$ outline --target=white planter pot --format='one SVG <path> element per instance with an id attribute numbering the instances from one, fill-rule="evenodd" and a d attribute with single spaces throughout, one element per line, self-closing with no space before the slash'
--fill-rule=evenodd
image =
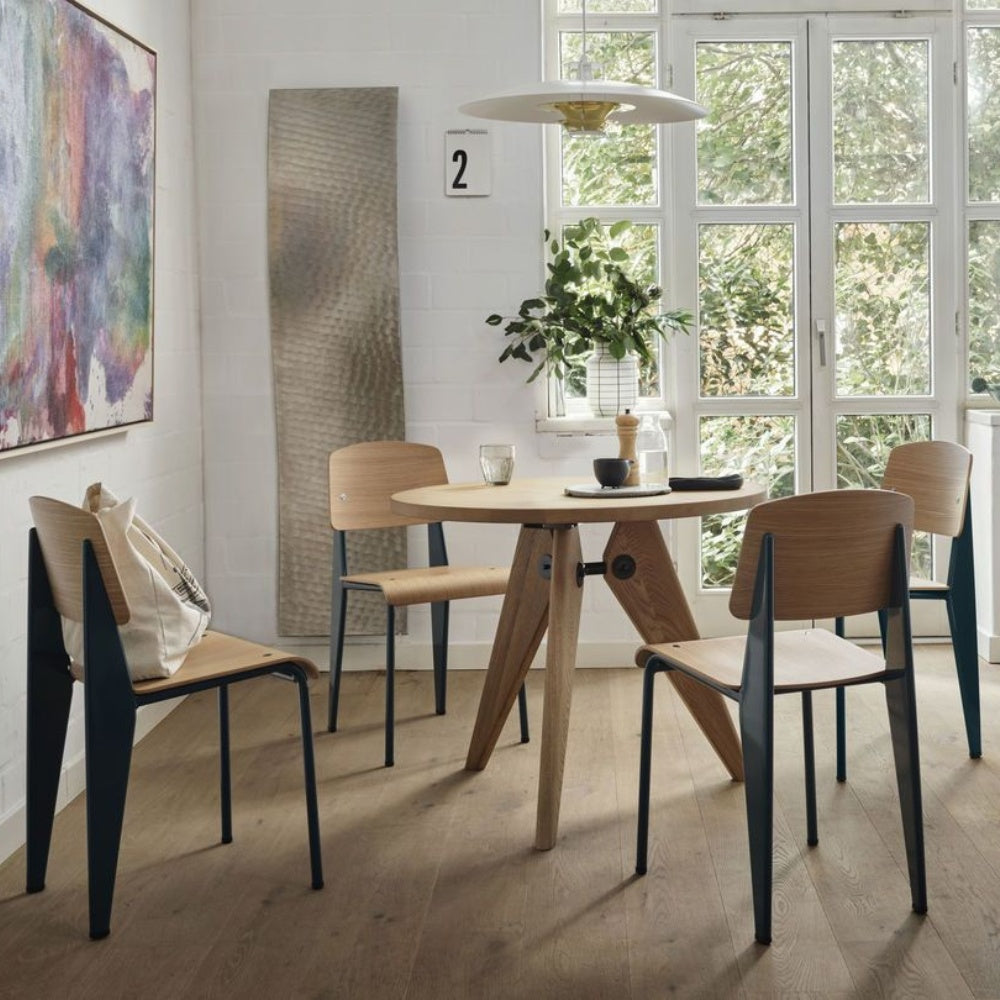
<path id="1" fill-rule="evenodd" d="M 627 409 L 634 411 L 638 402 L 639 362 L 637 355 L 627 354 L 619 362 L 604 347 L 597 347 L 586 363 L 587 402 L 594 416 L 613 416 L 623 413 Z"/>

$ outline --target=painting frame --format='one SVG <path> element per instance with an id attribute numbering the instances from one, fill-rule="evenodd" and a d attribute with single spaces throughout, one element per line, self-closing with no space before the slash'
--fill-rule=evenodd
<path id="1" fill-rule="evenodd" d="M 153 420 L 157 52 L 75 0 L 5 0 L 0 35 L 0 192 L 0 458 L 121 430 Z"/>

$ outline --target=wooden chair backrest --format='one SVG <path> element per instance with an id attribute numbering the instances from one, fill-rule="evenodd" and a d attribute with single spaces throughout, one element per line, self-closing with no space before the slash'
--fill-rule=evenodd
<path id="1" fill-rule="evenodd" d="M 907 533 L 906 544 L 908 549 L 913 517 L 914 501 L 906 494 L 880 490 L 839 490 L 795 496 L 761 503 L 749 512 L 729 607 L 733 615 L 745 621 L 751 617 L 754 585 L 763 535 L 774 536 L 774 618 L 783 621 L 834 618 L 880 610 L 891 605 L 896 525 L 902 524 Z"/>
<path id="2" fill-rule="evenodd" d="M 397 515 L 389 508 L 392 494 L 407 489 L 448 483 L 444 462 L 439 450 L 431 445 L 394 441 L 375 441 L 350 445 L 332 452 L 329 458 L 329 494 L 331 527 L 338 530 L 368 529 L 423 524 L 425 520 Z"/>
<path id="3" fill-rule="evenodd" d="M 41 496 L 30 497 L 29 503 L 56 609 L 61 616 L 77 622 L 83 622 L 83 540 L 91 542 L 116 621 L 120 625 L 127 623 L 131 613 L 100 522 L 93 513 L 55 499 Z"/>
<path id="4" fill-rule="evenodd" d="M 896 446 L 890 453 L 881 487 L 904 493 L 912 497 L 915 503 L 914 529 L 955 538 L 962 532 L 968 498 L 972 459 L 971 453 L 962 445 L 945 441 L 919 441 Z"/>

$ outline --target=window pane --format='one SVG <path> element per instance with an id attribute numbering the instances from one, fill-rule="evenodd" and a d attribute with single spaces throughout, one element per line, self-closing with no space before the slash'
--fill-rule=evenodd
<path id="1" fill-rule="evenodd" d="M 657 0 L 589 0 L 587 7 L 588 14 L 607 13 L 636 13 L 655 12 L 657 8 Z M 558 13 L 580 13 L 582 9 L 581 0 L 559 0 L 558 7 Z"/>
<path id="2" fill-rule="evenodd" d="M 787 42 L 702 42 L 697 45 L 697 100 L 709 109 L 708 117 L 697 122 L 698 201 L 702 204 L 789 204 L 792 198 L 791 44 Z"/>
<path id="3" fill-rule="evenodd" d="M 701 463 L 701 473 L 711 476 L 739 471 L 745 478 L 768 485 L 770 499 L 795 493 L 795 418 L 790 415 L 775 416 L 753 415 L 749 416 L 714 416 L 701 418 L 699 426 Z M 746 514 L 742 513 L 715 515 L 701 518 L 701 547 L 702 585 L 708 588 L 732 586 Z"/>
<path id="4" fill-rule="evenodd" d="M 1000 221 L 972 221 L 969 226 L 968 272 L 969 364 L 969 381 L 975 377 L 983 377 L 993 384 L 1000 380 Z"/>
<path id="5" fill-rule="evenodd" d="M 699 321 L 700 391 L 702 396 L 790 396 L 795 394 L 793 311 L 793 226 L 782 224 L 712 224 L 699 227 Z"/>
<path id="6" fill-rule="evenodd" d="M 837 442 L 837 488 L 879 488 L 890 450 L 896 446 L 911 441 L 930 440 L 932 435 L 931 417 L 925 414 L 838 415 L 836 424 Z M 911 553 L 911 573 L 928 579 L 932 574 L 930 535 L 915 531 Z"/>
<path id="7" fill-rule="evenodd" d="M 843 223 L 836 228 L 835 315 L 837 395 L 922 395 L 930 393 L 929 225 L 925 223 Z"/>
<path id="8" fill-rule="evenodd" d="M 629 273 L 636 279 L 645 284 L 657 284 L 659 272 L 659 226 L 651 224 L 634 224 L 613 240 L 613 245 L 622 247 L 628 252 L 630 259 Z M 567 366 L 564 388 L 566 398 L 584 398 L 586 394 L 586 356 Z M 658 366 L 655 362 L 650 364 L 642 363 L 640 367 L 639 397 L 659 396 L 660 392 Z M 664 310 L 671 308 L 671 303 L 665 294 L 659 305 Z M 606 232 L 610 229 L 610 225 L 603 227 Z"/>
<path id="9" fill-rule="evenodd" d="M 1000 4 L 995 0 L 967 0 L 966 5 L 966 10 L 995 10 L 1000 9 Z"/>
<path id="10" fill-rule="evenodd" d="M 610 121 L 605 127 L 605 138 L 562 133 L 562 202 L 564 206 L 654 205 L 658 203 L 656 168 L 656 134 L 654 125 L 638 125 L 624 126 Z"/>
<path id="11" fill-rule="evenodd" d="M 833 44 L 833 86 L 835 199 L 836 203 L 873 203 L 928 202 L 929 196 L 929 42 L 920 40 L 875 40 L 871 41 L 840 41 Z"/>
<path id="12" fill-rule="evenodd" d="M 639 125 L 625 126 L 611 122 L 606 128 L 604 137 L 562 134 L 562 203 L 567 206 L 596 205 L 648 205 L 657 203 L 657 151 L 655 125 Z M 601 65 L 605 78 L 649 86 L 656 86 L 656 40 L 653 32 L 587 32 L 588 58 Z M 578 32 L 562 32 L 560 36 L 561 78 L 568 78 L 572 64 L 582 56 L 582 35 Z"/>
<path id="13" fill-rule="evenodd" d="M 995 85 L 1000 76 L 1000 28 L 969 28 L 968 36 L 967 101 L 969 199 L 974 202 L 1000 202 L 1000 157 L 996 154 L 1000 145 L 1000 89 Z"/>

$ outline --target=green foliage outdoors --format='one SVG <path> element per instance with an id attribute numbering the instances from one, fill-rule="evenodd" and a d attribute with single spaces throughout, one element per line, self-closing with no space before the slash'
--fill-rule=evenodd
<path id="1" fill-rule="evenodd" d="M 837 353 L 836 391 L 839 396 L 868 395 L 922 395 L 931 392 L 930 351 L 930 227 L 927 223 L 844 223 L 836 228 L 835 294 Z"/>
<path id="2" fill-rule="evenodd" d="M 732 42 L 716 41 L 697 44 L 697 100 L 711 110 L 708 118 L 698 124 L 698 201 L 702 204 L 748 205 L 791 203 L 792 195 L 791 49 L 788 42 Z"/>
<path id="3" fill-rule="evenodd" d="M 967 104 L 969 201 L 975 202 L 997 203 L 1000 199 L 1000 89 L 997 85 L 997 76 L 1000 65 L 1000 28 L 983 26 L 968 28 L 968 65 Z"/>
<path id="4" fill-rule="evenodd" d="M 969 371 L 971 375 L 983 378 L 991 384 L 1000 383 L 1000 221 L 981 220 L 969 223 L 968 295 Z"/>
<path id="5" fill-rule="evenodd" d="M 654 205 L 658 198 L 656 130 L 652 125 L 623 125 L 612 122 L 607 125 L 605 137 L 561 133 L 562 181 L 562 203 L 568 206 Z M 646 86 L 655 86 L 655 36 L 650 32 L 632 31 L 588 32 L 587 57 L 601 68 L 600 74 L 606 78 Z M 571 76 L 571 68 L 582 55 L 581 35 L 575 32 L 562 34 L 560 38 L 561 75 L 565 78 Z"/>
<path id="6" fill-rule="evenodd" d="M 593 216 L 563 230 L 561 243 L 546 230 L 544 236 L 550 253 L 544 295 L 523 300 L 514 318 L 493 314 L 486 318 L 487 325 L 504 327 L 505 335 L 512 338 L 498 358 L 502 362 L 513 357 L 535 365 L 527 380 L 531 382 L 547 369 L 555 378 L 566 378 L 596 346 L 604 346 L 619 361 L 628 352 L 634 352 L 646 366 L 655 363 L 653 349 L 656 342 L 676 331 L 687 331 L 694 318 L 683 310 L 655 311 L 663 295 L 661 287 L 634 276 L 630 255 L 620 242 L 632 225 L 626 220 L 606 227 Z"/>
<path id="7" fill-rule="evenodd" d="M 840 204 L 905 203 L 928 203 L 930 182 L 929 136 L 929 43 L 925 40 L 894 40 L 840 40 L 833 44 L 833 85 L 834 202 Z"/>
<path id="8" fill-rule="evenodd" d="M 794 234 L 790 224 L 709 224 L 699 227 L 699 342 L 701 395 L 708 397 L 741 396 L 791 396 L 795 393 L 792 295 Z"/>

